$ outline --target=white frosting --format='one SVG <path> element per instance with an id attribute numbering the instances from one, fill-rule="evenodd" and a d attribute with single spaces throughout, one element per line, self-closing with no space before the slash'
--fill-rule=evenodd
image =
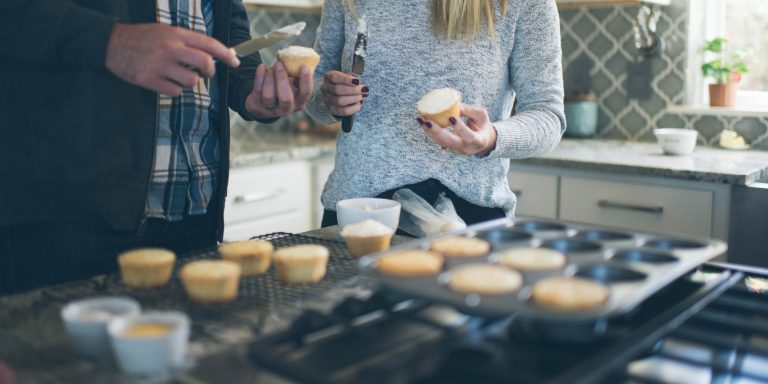
<path id="1" fill-rule="evenodd" d="M 365 15 L 357 20 L 357 33 L 366 34 L 367 34 L 367 23 L 365 19 Z"/>
<path id="2" fill-rule="evenodd" d="M 724 148 L 729 149 L 746 149 L 750 147 L 747 145 L 744 138 L 734 131 L 729 130 L 725 130 L 721 132 L 719 140 L 719 145 Z"/>
<path id="3" fill-rule="evenodd" d="M 275 31 L 285 33 L 297 36 L 300 35 L 306 26 L 306 23 L 302 21 L 297 23 L 285 26 L 278 29 Z"/>
<path id="4" fill-rule="evenodd" d="M 436 114 L 445 111 L 461 98 L 461 93 L 455 89 L 451 88 L 442 88 L 431 91 L 421 98 L 417 104 L 417 110 L 423 113 Z"/>
<path id="5" fill-rule="evenodd" d="M 278 55 L 302 56 L 313 56 L 317 54 L 312 48 L 301 46 L 290 46 L 285 48 L 278 51 Z"/>
<path id="6" fill-rule="evenodd" d="M 377 236 L 390 235 L 394 233 L 394 230 L 375 220 L 369 219 L 358 223 L 345 226 L 341 232 L 341 236 L 351 236 L 364 237 Z"/>

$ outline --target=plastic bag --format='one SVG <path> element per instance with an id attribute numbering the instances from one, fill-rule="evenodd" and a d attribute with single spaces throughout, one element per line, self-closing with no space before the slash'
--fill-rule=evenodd
<path id="1" fill-rule="evenodd" d="M 394 193 L 392 199 L 401 203 L 401 213 L 399 229 L 417 237 L 421 238 L 441 233 L 461 230 L 467 227 L 464 221 L 459 217 L 451 200 L 442 193 L 438 196 L 434 207 L 418 195 L 409 189 L 400 189 Z"/>

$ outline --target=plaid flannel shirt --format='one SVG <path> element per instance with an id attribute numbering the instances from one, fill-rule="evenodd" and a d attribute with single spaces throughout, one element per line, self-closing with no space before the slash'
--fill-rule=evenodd
<path id="1" fill-rule="evenodd" d="M 215 126 L 218 110 L 218 90 L 216 77 L 208 79 L 201 78 L 194 87 L 184 89 L 179 97 L 159 95 L 158 116 L 158 131 L 154 167 L 149 188 L 145 216 L 173 221 L 181 220 L 185 214 L 194 215 L 204 214 L 215 190 L 221 156 L 219 139 Z M 187 29 L 210 36 L 213 32 L 213 0 L 156 0 L 157 22 Z"/>

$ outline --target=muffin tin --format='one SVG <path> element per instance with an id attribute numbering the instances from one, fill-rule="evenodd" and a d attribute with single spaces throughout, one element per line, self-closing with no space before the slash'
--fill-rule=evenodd
<path id="1" fill-rule="evenodd" d="M 724 253 L 728 247 L 721 241 L 691 237 L 636 232 L 628 230 L 529 218 L 518 218 L 514 223 L 504 219 L 479 224 L 462 231 L 418 240 L 394 247 L 387 251 L 366 256 L 359 260 L 359 267 L 363 273 L 385 287 L 411 296 L 448 304 L 468 313 L 485 316 L 505 316 L 516 314 L 529 318 L 547 320 L 593 320 L 610 318 L 627 313 L 660 289 L 705 262 Z M 469 263 L 497 263 L 499 251 L 522 247 L 546 247 L 565 253 L 567 262 L 563 268 L 544 271 L 520 271 L 524 279 L 524 286 L 516 292 L 498 295 L 463 294 L 450 289 L 447 284 L 453 266 Z M 446 258 L 442 273 L 432 276 L 412 278 L 396 277 L 380 273 L 377 269 L 378 258 L 389 253 L 410 249 L 429 249 L 433 240 L 453 236 L 469 236 L 484 239 L 492 245 L 490 253 L 482 257 L 467 259 Z M 539 307 L 531 298 L 531 285 L 537 281 L 552 276 L 577 276 L 602 282 L 609 288 L 610 294 L 608 301 L 600 307 L 583 311 L 561 311 Z"/>

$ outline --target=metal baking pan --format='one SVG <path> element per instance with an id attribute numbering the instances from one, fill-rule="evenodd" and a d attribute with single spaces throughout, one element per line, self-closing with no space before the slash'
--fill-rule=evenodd
<path id="1" fill-rule="evenodd" d="M 386 288 L 403 293 L 415 298 L 421 298 L 451 305 L 467 313 L 484 316 L 507 316 L 515 314 L 531 319 L 581 321 L 613 318 L 629 312 L 653 294 L 701 264 L 724 253 L 728 247 L 723 241 L 692 237 L 657 234 L 559 221 L 519 218 L 514 222 L 502 219 L 471 226 L 464 230 L 402 244 L 387 251 L 362 257 L 358 262 L 361 272 Z M 451 290 L 447 284 L 451 268 L 464 263 L 495 263 L 497 251 L 519 247 L 550 247 L 565 253 L 567 262 L 564 268 L 549 271 L 521 272 L 524 279 L 524 286 L 516 292 L 498 295 L 463 294 Z M 454 236 L 468 236 L 482 238 L 492 245 L 491 251 L 484 257 L 458 260 L 446 258 L 442 273 L 433 276 L 412 278 L 396 277 L 380 273 L 377 269 L 377 258 L 389 253 L 409 249 L 429 249 L 433 240 Z M 531 285 L 541 279 L 555 275 L 584 277 L 602 282 L 609 288 L 609 299 L 600 307 L 585 311 L 560 311 L 537 306 L 530 296 Z"/>

